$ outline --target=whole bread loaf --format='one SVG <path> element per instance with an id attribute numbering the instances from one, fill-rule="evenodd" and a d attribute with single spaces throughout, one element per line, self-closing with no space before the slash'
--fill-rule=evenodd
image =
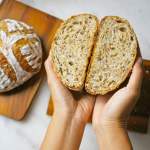
<path id="1" fill-rule="evenodd" d="M 5 92 L 15 88 L 16 87 L 22 84 L 30 78 L 40 70 L 42 62 L 42 51 L 40 39 L 34 31 L 32 27 L 22 22 L 10 19 L 5 19 L 0 21 L 0 92 Z"/>
<path id="2" fill-rule="evenodd" d="M 84 87 L 84 83 L 89 60 L 95 39 L 95 36 L 97 32 L 98 25 L 98 21 L 96 17 L 92 15 L 88 14 L 84 14 L 80 15 L 74 16 L 66 20 L 61 26 L 57 32 L 51 47 L 51 57 L 53 62 L 53 66 L 55 71 L 65 86 L 66 86 L 70 89 L 74 90 L 79 91 Z"/>
<path id="3" fill-rule="evenodd" d="M 87 92 L 95 95 L 98 94 L 104 95 L 110 91 L 114 90 L 119 87 L 119 86 L 127 77 L 132 68 L 133 65 L 137 54 L 137 41 L 136 36 L 128 21 L 122 18 L 115 16 L 107 16 L 102 19 L 100 23 L 100 27 L 98 33 L 97 40 L 96 40 L 92 56 L 88 70 L 86 79 L 85 88 Z"/>
<path id="4" fill-rule="evenodd" d="M 119 87 L 119 86 L 126 78 L 131 70 L 135 60 L 137 53 L 137 41 L 136 36 L 133 30 L 128 21 L 122 18 L 115 16 L 109 16 L 105 17 L 101 20 L 99 25 L 96 17 L 92 15 L 86 14 L 81 14 L 83 15 L 74 16 L 70 18 L 62 24 L 57 33 L 51 48 L 51 55 L 54 69 L 58 76 L 61 80 L 65 86 L 66 86 L 70 89 L 80 91 L 85 85 L 85 90 L 89 93 L 94 95 L 99 94 L 103 95 Z"/>

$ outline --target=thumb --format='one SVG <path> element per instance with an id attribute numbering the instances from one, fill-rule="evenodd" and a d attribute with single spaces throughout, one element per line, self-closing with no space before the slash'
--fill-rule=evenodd
<path id="1" fill-rule="evenodd" d="M 45 67 L 47 75 L 48 83 L 50 89 L 52 93 L 52 94 L 56 92 L 57 91 L 61 93 L 61 92 L 68 91 L 68 90 L 61 82 L 58 78 L 53 70 L 52 61 L 51 62 L 51 57 L 49 56 L 47 60 L 45 62 Z"/>

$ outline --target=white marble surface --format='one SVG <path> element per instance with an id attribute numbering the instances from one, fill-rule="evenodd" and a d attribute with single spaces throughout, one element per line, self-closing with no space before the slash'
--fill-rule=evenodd
<path id="1" fill-rule="evenodd" d="M 89 12 L 94 14 L 100 17 L 107 15 L 118 15 L 122 16 L 126 18 L 130 21 L 133 26 L 138 37 L 141 48 L 142 54 L 144 58 L 150 59 L 150 1 L 148 0 L 90 0 L 92 1 L 84 0 L 21 0 L 27 4 L 42 10 L 48 13 L 61 18 L 64 19 L 71 15 L 83 12 Z M 0 116 L 0 150 L 38 150 L 47 128 L 50 121 L 50 118 L 46 115 L 46 111 L 48 102 L 48 99 L 50 94 L 45 80 L 44 80 L 27 115 L 24 120 L 20 122 L 16 121 Z M 135 150 L 148 150 L 150 146 L 150 129 L 148 134 L 142 134 L 130 132 L 129 134 L 130 136 Z M 97 150 L 98 146 L 96 142 L 96 138 L 90 125 L 88 125 L 85 131 L 83 140 L 80 149 L 83 150 Z"/>

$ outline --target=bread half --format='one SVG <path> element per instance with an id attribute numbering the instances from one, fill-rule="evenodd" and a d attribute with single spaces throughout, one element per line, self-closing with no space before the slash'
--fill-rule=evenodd
<path id="1" fill-rule="evenodd" d="M 89 63 L 89 59 L 91 55 L 92 47 L 93 49 L 94 42 L 98 27 L 98 21 L 96 17 L 92 15 L 88 14 L 83 14 L 75 16 L 74 16 L 66 20 L 61 26 L 58 30 L 56 34 L 53 42 L 51 48 L 51 56 L 54 70 L 59 78 L 60 78 L 63 84 L 70 89 L 74 90 L 79 91 L 84 87 L 84 83 L 87 69 Z"/>
<path id="2" fill-rule="evenodd" d="M 135 60 L 137 53 L 137 41 L 136 36 L 128 21 L 122 18 L 114 16 L 107 16 L 102 19 L 100 23 L 100 27 L 98 33 L 97 40 L 95 44 L 91 60 L 90 61 L 90 65 L 89 65 L 86 79 L 85 88 L 88 93 L 95 94 L 93 95 L 99 94 L 103 95 L 117 88 L 126 78 L 131 70 Z"/>

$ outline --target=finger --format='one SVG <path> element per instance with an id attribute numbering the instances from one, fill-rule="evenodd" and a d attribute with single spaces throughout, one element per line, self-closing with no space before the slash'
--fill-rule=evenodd
<path id="1" fill-rule="evenodd" d="M 92 122 L 95 122 L 95 119 L 96 121 L 100 119 L 99 117 L 100 117 L 103 111 L 103 109 L 104 109 L 107 102 L 112 95 L 113 94 L 107 93 L 109 94 L 102 95 L 98 95 L 97 94 L 96 99 L 93 112 L 94 116 L 92 118 Z M 96 115 L 96 119 L 95 117 Z"/>
<path id="2" fill-rule="evenodd" d="M 142 59 L 140 56 L 136 61 L 132 71 L 132 73 L 129 80 L 127 87 L 133 90 L 136 90 L 137 92 L 140 91 L 142 83 L 143 75 Z"/>
<path id="3" fill-rule="evenodd" d="M 97 95 L 96 100 L 95 107 L 98 107 L 99 111 L 103 111 L 102 110 L 104 106 L 110 98 L 112 95 L 112 93 L 107 93 L 109 94 L 101 95 Z"/>
<path id="4" fill-rule="evenodd" d="M 48 83 L 50 86 L 51 87 L 55 86 L 58 81 L 57 82 L 57 78 L 53 70 L 52 65 L 50 58 L 49 56 L 48 58 L 45 62 L 45 67 L 47 75 Z"/>
<path id="5" fill-rule="evenodd" d="M 61 82 L 57 77 L 54 71 L 53 70 L 52 63 L 51 62 L 51 58 L 49 57 L 45 62 L 45 67 L 47 75 L 48 82 L 51 92 L 54 91 L 68 90 L 67 89 L 64 85 L 63 86 Z"/>

